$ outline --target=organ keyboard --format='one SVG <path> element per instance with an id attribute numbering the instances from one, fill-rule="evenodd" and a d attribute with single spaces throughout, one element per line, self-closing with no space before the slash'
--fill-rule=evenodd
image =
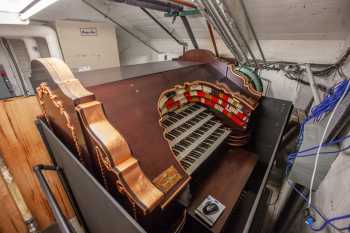
<path id="1" fill-rule="evenodd" d="M 220 146 L 231 132 L 230 128 L 224 126 L 222 122 L 211 112 L 205 107 L 198 104 L 190 104 L 171 112 L 162 119 L 161 124 L 165 128 L 164 135 L 177 159 L 188 174 L 192 175 L 203 162 L 207 160 L 210 155 Z"/>

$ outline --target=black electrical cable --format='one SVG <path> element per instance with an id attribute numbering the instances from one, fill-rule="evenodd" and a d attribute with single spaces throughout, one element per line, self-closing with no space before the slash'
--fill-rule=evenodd
<path id="1" fill-rule="evenodd" d="M 324 69 L 316 71 L 312 71 L 313 75 L 318 76 L 329 76 L 336 72 L 337 71 L 344 65 L 350 54 L 350 46 L 346 51 L 345 53 L 337 62 L 332 65 L 331 65 Z"/>

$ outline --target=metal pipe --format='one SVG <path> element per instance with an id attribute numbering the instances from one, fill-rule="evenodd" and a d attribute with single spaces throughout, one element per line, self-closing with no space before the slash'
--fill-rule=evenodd
<path id="1" fill-rule="evenodd" d="M 232 21 L 236 28 L 238 33 L 247 49 L 249 53 L 254 61 L 255 65 L 258 66 L 258 64 L 256 58 L 251 49 L 249 45 L 249 44 L 245 38 L 243 33 L 241 29 L 240 28 L 239 24 L 238 24 L 236 19 L 234 15 L 233 15 L 232 15 L 229 11 L 225 13 L 228 13 L 232 20 Z M 224 6 L 227 8 L 229 8 L 226 5 L 225 1 L 223 1 Z"/>
<path id="2" fill-rule="evenodd" d="M 169 0 L 172 2 L 185 6 L 196 9 L 197 7 L 197 6 L 193 4 L 190 2 L 189 2 L 182 0 Z"/>
<path id="3" fill-rule="evenodd" d="M 266 60 L 263 52 L 259 41 L 258 40 L 256 33 L 251 21 L 245 5 L 243 1 L 244 0 L 240 0 L 240 3 L 242 7 L 244 14 L 246 17 L 248 24 L 253 35 L 257 45 L 263 61 L 266 62 Z"/>
<path id="4" fill-rule="evenodd" d="M 183 10 L 183 7 L 179 5 L 170 3 L 171 2 L 166 2 L 159 0 L 112 0 L 112 1 L 140 7 L 151 9 L 164 12 L 181 11 Z"/>
<path id="5" fill-rule="evenodd" d="M 172 34 L 167 28 L 152 15 L 149 11 L 142 7 L 140 9 L 144 12 L 158 25 L 172 38 L 180 45 L 183 46 L 188 46 L 186 42 L 181 41 Z"/>
<path id="6" fill-rule="evenodd" d="M 56 168 L 53 166 L 36 165 L 34 168 L 34 171 L 39 181 L 41 188 L 48 200 L 48 202 L 52 210 L 54 216 L 57 222 L 59 228 L 62 233 L 75 233 L 75 230 L 69 225 L 62 212 L 46 180 L 42 172 L 42 170 L 51 170 L 56 171 Z"/>
<path id="7" fill-rule="evenodd" d="M 242 58 L 236 48 L 232 43 L 232 42 L 229 38 L 228 34 L 227 33 L 222 26 L 218 21 L 217 16 L 213 10 L 208 4 L 209 4 L 208 2 L 203 0 L 202 3 L 207 10 L 213 16 L 211 17 L 208 16 L 208 18 L 211 18 L 214 22 L 213 26 L 214 25 L 216 26 L 217 30 L 220 34 L 224 41 L 226 45 L 227 46 L 228 46 L 231 51 L 231 52 L 237 59 L 241 61 L 242 59 Z"/>
<path id="8" fill-rule="evenodd" d="M 117 21 L 110 17 L 102 11 L 86 0 L 82 0 L 83 4 L 84 3 L 102 15 L 116 25 L 135 38 L 155 52 L 159 54 L 162 54 L 162 52 L 161 52 L 149 44 L 145 41 L 140 38 L 134 33 L 130 31 L 122 25 L 117 22 Z"/>
<path id="9" fill-rule="evenodd" d="M 310 86 L 313 96 L 314 100 L 317 105 L 321 102 L 321 98 L 320 97 L 317 89 L 316 86 L 315 80 L 312 73 L 310 64 L 306 64 L 305 66 L 307 74 L 307 76 L 309 80 Z"/>
<path id="10" fill-rule="evenodd" d="M 248 58 L 246 54 L 241 47 L 239 43 L 239 41 L 226 19 L 224 14 L 221 11 L 217 4 L 211 4 L 213 5 L 215 9 L 218 13 L 227 29 L 228 29 L 229 33 L 229 35 L 231 35 L 233 39 L 234 43 L 236 43 L 236 46 L 243 56 L 245 60 L 245 62 L 248 62 Z"/>
<path id="11" fill-rule="evenodd" d="M 195 38 L 192 30 L 188 20 L 186 16 L 180 16 L 181 19 L 184 25 L 188 35 L 190 38 L 194 48 L 197 49 L 199 48 L 198 44 Z"/>
<path id="12" fill-rule="evenodd" d="M 207 21 L 208 30 L 210 35 L 211 39 L 214 49 L 216 57 L 219 57 L 219 55 L 216 43 L 213 32 L 212 28 L 209 22 Z"/>
<path id="13" fill-rule="evenodd" d="M 229 42 L 224 34 L 221 29 L 221 28 L 218 27 L 218 24 L 215 18 L 208 15 L 207 11 L 211 11 L 206 6 L 204 2 L 201 2 L 202 6 L 203 4 L 204 9 L 201 10 L 202 14 L 207 20 L 208 23 L 212 25 L 213 25 L 217 32 L 220 36 L 221 38 L 229 49 L 230 49 L 232 54 L 235 55 L 230 43 Z M 197 5 L 199 1 L 197 0 Z"/>
<path id="14" fill-rule="evenodd" d="M 221 30 L 223 29 L 219 27 L 221 26 L 217 23 L 215 18 L 212 18 L 212 19 L 208 17 L 208 20 L 213 22 L 213 24 L 220 36 L 226 45 L 234 56 L 235 57 L 238 59 L 240 59 L 240 57 L 238 53 L 232 45 L 224 31 Z"/>
<path id="15" fill-rule="evenodd" d="M 244 60 L 238 50 L 236 46 L 236 45 L 233 44 L 231 39 L 227 32 L 221 23 L 218 16 L 207 0 L 202 0 L 202 2 L 204 5 L 206 9 L 210 11 L 216 26 L 218 27 L 219 31 L 220 31 L 225 35 L 227 43 L 230 45 L 231 49 L 231 51 L 236 58 L 240 61 Z"/>

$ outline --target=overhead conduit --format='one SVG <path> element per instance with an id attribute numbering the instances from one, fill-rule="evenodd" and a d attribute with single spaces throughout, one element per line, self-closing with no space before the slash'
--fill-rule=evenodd
<path id="1" fill-rule="evenodd" d="M 0 37 L 9 38 L 18 38 L 33 37 L 37 37 L 44 38 L 46 41 L 48 46 L 49 52 L 51 57 L 54 57 L 63 60 L 62 54 L 60 48 L 56 33 L 53 29 L 47 26 L 37 25 L 0 25 Z"/>

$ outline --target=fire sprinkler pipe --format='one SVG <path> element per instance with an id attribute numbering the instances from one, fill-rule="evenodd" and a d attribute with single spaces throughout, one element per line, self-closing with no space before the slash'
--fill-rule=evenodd
<path id="1" fill-rule="evenodd" d="M 184 25 L 188 35 L 191 40 L 192 43 L 194 48 L 197 49 L 199 48 L 198 44 L 195 38 L 192 30 L 188 20 L 186 17 L 187 16 L 180 16 L 181 19 Z"/>
<path id="2" fill-rule="evenodd" d="M 219 57 L 219 55 L 215 39 L 212 28 L 209 22 L 207 20 L 207 24 L 209 32 L 211 39 L 214 49 L 216 57 Z"/>
<path id="3" fill-rule="evenodd" d="M 182 11 L 183 7 L 172 3 L 159 0 L 112 0 L 113 2 L 117 2 L 135 6 L 156 10 L 164 12 L 181 11 Z"/>
<path id="4" fill-rule="evenodd" d="M 252 33 L 259 50 L 261 57 L 264 62 L 266 62 L 266 60 L 263 52 L 259 41 L 257 37 L 256 32 L 253 26 L 248 13 L 247 9 L 243 0 L 240 0 L 240 3 L 241 5 L 245 16 L 250 29 Z"/>
<path id="5" fill-rule="evenodd" d="M 209 4 L 209 2 L 204 0 L 202 1 L 197 0 L 199 1 L 197 2 L 201 2 L 208 13 L 208 15 L 207 16 L 204 10 L 203 13 L 208 20 L 209 18 L 216 29 L 216 30 L 220 35 L 223 40 L 224 40 L 226 45 L 227 45 L 231 52 L 237 60 L 241 62 L 243 59 L 238 51 L 238 49 L 234 44 L 228 34 L 228 33 L 223 26 L 219 20 L 216 14 L 212 8 Z M 211 15 L 212 17 L 208 16 Z"/>
<path id="6" fill-rule="evenodd" d="M 158 25 L 172 38 L 180 45 L 182 46 L 186 46 L 187 48 L 187 43 L 182 41 L 175 37 L 173 33 L 172 33 L 159 21 L 147 10 L 145 8 L 141 7 L 140 9 L 145 13 Z"/>
<path id="7" fill-rule="evenodd" d="M 0 25 L 0 37 L 8 38 L 12 38 L 35 37 L 40 37 L 45 39 L 47 43 L 49 51 L 51 57 L 54 57 L 62 60 L 63 59 L 56 33 L 53 29 L 47 26 L 37 25 Z"/>
<path id="8" fill-rule="evenodd" d="M 209 22 L 207 20 L 207 25 L 208 29 L 211 39 L 214 49 L 215 53 L 216 56 L 219 57 L 219 55 L 215 39 L 212 28 Z M 186 6 L 192 8 L 197 9 L 197 6 L 194 4 L 193 3 L 182 0 L 172 0 L 170 1 L 184 6 Z"/>
<path id="9" fill-rule="evenodd" d="M 250 61 L 249 60 L 245 52 L 242 48 L 236 35 L 232 29 L 224 14 L 221 11 L 218 5 L 216 4 L 212 4 L 214 10 L 213 11 L 218 13 L 217 17 L 219 20 L 223 25 L 224 29 L 226 28 L 228 33 L 232 39 L 232 43 L 236 45 L 237 49 L 243 57 L 245 61 L 246 62 Z M 220 19 L 221 17 L 221 21 Z M 210 4 L 209 5 L 210 7 Z"/>
<path id="10" fill-rule="evenodd" d="M 236 18 L 234 15 L 232 15 L 230 11 L 225 12 L 230 16 L 232 20 L 231 22 L 233 23 L 237 30 L 238 34 L 243 42 L 248 51 L 256 66 L 257 68 L 258 66 L 258 64 L 254 54 L 251 49 L 249 44 L 245 38 L 244 34 L 243 34 L 242 30 L 241 30 Z M 226 8 L 228 9 L 227 4 L 226 6 L 225 0 L 223 3 Z"/>
<path id="11" fill-rule="evenodd" d="M 184 6 L 185 6 L 196 9 L 197 8 L 196 5 L 195 5 L 192 3 L 187 1 L 181 0 L 172 0 L 170 1 Z"/>

